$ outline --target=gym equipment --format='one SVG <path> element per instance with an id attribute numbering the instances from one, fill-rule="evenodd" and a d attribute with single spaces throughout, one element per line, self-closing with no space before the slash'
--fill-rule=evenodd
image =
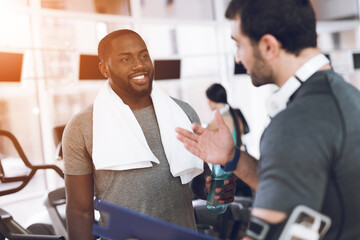
<path id="1" fill-rule="evenodd" d="M 16 239 L 66 239 L 67 236 L 65 220 L 58 209 L 59 206 L 65 204 L 65 191 L 63 187 L 49 193 L 45 204 L 48 210 L 51 219 L 53 223 L 52 225 L 41 223 L 34 224 L 25 229 L 7 212 L 3 209 L 0 208 L 0 240 L 9 239 L 9 240 Z M 4 154 L 0 154 L 0 181 L 3 183 L 19 183 L 20 185 L 3 190 L 0 190 L 0 196 L 11 194 L 19 191 L 25 187 L 33 177 L 38 170 L 42 170 L 53 169 L 61 178 L 65 178 L 62 171 L 58 166 L 46 164 L 42 165 L 32 165 L 26 156 L 19 142 L 13 134 L 4 130 L 0 130 L 0 135 L 9 138 L 18 153 L 20 158 L 28 170 L 23 175 L 15 176 L 8 176 L 5 171 L 6 167 L 4 167 L 5 160 L 10 162 L 14 159 L 8 159 Z"/>
<path id="2" fill-rule="evenodd" d="M 195 217 L 199 233 L 200 232 L 204 232 L 212 236 L 217 237 L 221 239 L 231 240 L 240 239 L 244 236 L 249 223 L 251 210 L 253 199 L 250 197 L 235 196 L 234 202 L 228 204 L 227 209 L 223 214 L 215 214 L 208 211 L 206 207 L 206 200 L 196 199 L 192 201 L 194 209 Z"/>
<path id="3" fill-rule="evenodd" d="M 94 201 L 94 208 L 101 212 L 107 213 L 109 220 L 107 226 L 101 226 L 96 223 L 93 226 L 93 235 L 104 237 L 108 239 L 119 240 L 123 240 L 133 238 L 144 240 L 150 240 L 154 239 L 161 240 L 181 240 L 185 239 L 190 240 L 216 240 L 216 238 L 167 222 L 126 208 L 102 200 L 96 199 Z"/>

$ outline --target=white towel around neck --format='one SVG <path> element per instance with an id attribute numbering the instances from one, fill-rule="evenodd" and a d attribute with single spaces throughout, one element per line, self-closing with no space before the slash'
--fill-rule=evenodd
<path id="1" fill-rule="evenodd" d="M 125 170 L 152 167 L 152 162 L 159 164 L 160 163 L 149 147 L 141 128 L 132 111 L 111 88 L 108 80 L 102 88 L 95 99 L 93 110 L 93 163 L 96 170 Z M 151 95 L 160 131 L 160 133 L 166 156 L 170 166 L 170 171 L 174 177 L 180 177 L 182 184 L 188 183 L 196 176 L 203 172 L 203 161 L 186 150 L 181 142 L 176 137 L 175 127 L 180 127 L 191 131 L 191 123 L 188 117 L 178 104 L 157 86 L 154 81 Z"/>

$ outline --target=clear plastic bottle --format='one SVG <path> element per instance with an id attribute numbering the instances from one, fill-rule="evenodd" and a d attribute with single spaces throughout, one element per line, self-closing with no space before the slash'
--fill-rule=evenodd
<path id="1" fill-rule="evenodd" d="M 218 214 L 224 213 L 225 212 L 227 208 L 227 204 L 220 204 L 219 201 L 214 199 L 214 196 L 218 194 L 215 193 L 215 189 L 224 185 L 224 181 L 232 175 L 232 172 L 230 172 L 226 171 L 221 168 L 221 165 L 214 165 L 216 164 L 212 165 L 212 173 L 211 177 L 212 177 L 210 188 L 208 193 L 207 202 L 207 209 L 211 212 Z"/>

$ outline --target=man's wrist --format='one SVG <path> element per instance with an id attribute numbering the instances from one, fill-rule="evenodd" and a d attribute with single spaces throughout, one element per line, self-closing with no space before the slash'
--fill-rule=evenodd
<path id="1" fill-rule="evenodd" d="M 234 171 L 236 169 L 238 161 L 239 161 L 241 154 L 241 152 L 239 148 L 235 146 L 235 152 L 234 156 L 231 161 L 227 162 L 224 166 L 221 166 L 223 170 L 228 171 Z"/>

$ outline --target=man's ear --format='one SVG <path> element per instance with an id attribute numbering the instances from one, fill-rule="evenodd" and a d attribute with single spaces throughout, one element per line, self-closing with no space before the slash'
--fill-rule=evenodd
<path id="1" fill-rule="evenodd" d="M 260 40 L 258 44 L 260 51 L 264 59 L 270 60 L 274 59 L 279 53 L 281 48 L 281 44 L 273 35 L 269 34 L 265 34 Z"/>
<path id="2" fill-rule="evenodd" d="M 107 63 L 103 61 L 102 60 L 99 64 L 99 68 L 101 72 L 106 78 L 110 78 L 110 75 L 108 70 Z"/>

